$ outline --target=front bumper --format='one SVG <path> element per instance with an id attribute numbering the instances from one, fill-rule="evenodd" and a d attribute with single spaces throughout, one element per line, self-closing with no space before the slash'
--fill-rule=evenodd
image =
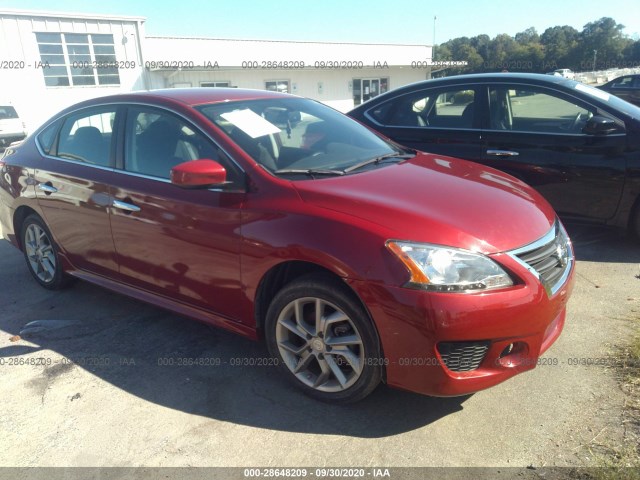
<path id="1" fill-rule="evenodd" d="M 429 292 L 362 281 L 351 281 L 351 285 L 368 308 L 378 330 L 385 358 L 387 382 L 389 386 L 434 396 L 451 396 L 469 394 L 495 385 L 519 373 L 535 368 L 539 358 L 560 335 L 565 321 L 567 302 L 573 287 L 575 266 L 573 262 L 562 284 L 552 293 L 543 285 L 538 277 L 509 255 L 499 255 L 499 262 L 523 281 L 509 288 L 481 293 L 462 294 Z M 487 345 L 484 355 L 478 360 L 477 367 L 466 371 L 457 367 L 453 370 L 450 356 L 444 359 L 442 353 L 450 344 Z"/>

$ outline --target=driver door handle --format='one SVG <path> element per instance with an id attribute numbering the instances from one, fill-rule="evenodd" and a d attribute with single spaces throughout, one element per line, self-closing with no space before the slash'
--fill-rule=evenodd
<path id="1" fill-rule="evenodd" d="M 138 212 L 142 209 L 141 208 L 135 205 L 121 201 L 117 200 L 113 200 L 112 205 L 113 207 L 118 209 L 123 210 L 126 212 Z"/>
<path id="2" fill-rule="evenodd" d="M 485 152 L 489 155 L 494 156 L 518 156 L 519 152 L 512 151 L 506 150 L 496 150 L 490 149 Z"/>
<path id="3" fill-rule="evenodd" d="M 38 189 L 42 191 L 46 194 L 56 193 L 58 190 L 57 188 L 53 186 L 49 183 L 39 183 L 38 185 Z"/>

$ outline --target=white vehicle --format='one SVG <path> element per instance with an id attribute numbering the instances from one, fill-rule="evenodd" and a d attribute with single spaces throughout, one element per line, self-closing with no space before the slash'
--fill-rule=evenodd
<path id="1" fill-rule="evenodd" d="M 573 71 L 569 69 L 558 69 L 554 71 L 554 74 L 558 74 L 560 76 L 565 77 L 563 78 L 574 79 L 575 75 Z"/>
<path id="2" fill-rule="evenodd" d="M 23 140 L 27 135 L 26 126 L 20 119 L 14 107 L 6 104 L 0 104 L 0 151 L 14 142 Z"/>

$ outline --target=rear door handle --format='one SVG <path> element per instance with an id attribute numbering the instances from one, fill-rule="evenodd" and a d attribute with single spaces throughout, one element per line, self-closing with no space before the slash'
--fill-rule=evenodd
<path id="1" fill-rule="evenodd" d="M 490 149 L 485 152 L 489 155 L 494 156 L 518 156 L 519 152 L 504 150 L 496 150 Z"/>
<path id="2" fill-rule="evenodd" d="M 38 186 L 39 190 L 43 191 L 46 194 L 56 193 L 58 190 L 55 186 L 54 188 L 50 183 L 39 183 Z"/>
<path id="3" fill-rule="evenodd" d="M 138 212 L 142 209 L 141 208 L 135 205 L 117 200 L 113 200 L 112 205 L 115 208 L 123 210 L 127 212 Z"/>

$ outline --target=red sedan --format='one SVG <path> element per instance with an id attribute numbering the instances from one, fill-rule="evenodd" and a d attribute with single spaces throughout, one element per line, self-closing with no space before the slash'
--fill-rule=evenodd
<path id="1" fill-rule="evenodd" d="M 28 269 L 39 284 L 48 289 L 62 288 L 73 276 L 249 337 L 264 338 L 275 363 L 295 385 L 318 399 L 336 402 L 357 401 L 372 392 L 379 383 L 431 395 L 460 395 L 484 389 L 529 369 L 560 334 L 572 285 L 574 259 L 570 240 L 549 204 L 526 184 L 496 170 L 457 159 L 404 149 L 318 102 L 273 92 L 230 89 L 161 90 L 106 97 L 80 103 L 58 114 L 18 146 L 8 149 L 0 162 L 0 222 L 7 238 L 23 251 Z"/>

